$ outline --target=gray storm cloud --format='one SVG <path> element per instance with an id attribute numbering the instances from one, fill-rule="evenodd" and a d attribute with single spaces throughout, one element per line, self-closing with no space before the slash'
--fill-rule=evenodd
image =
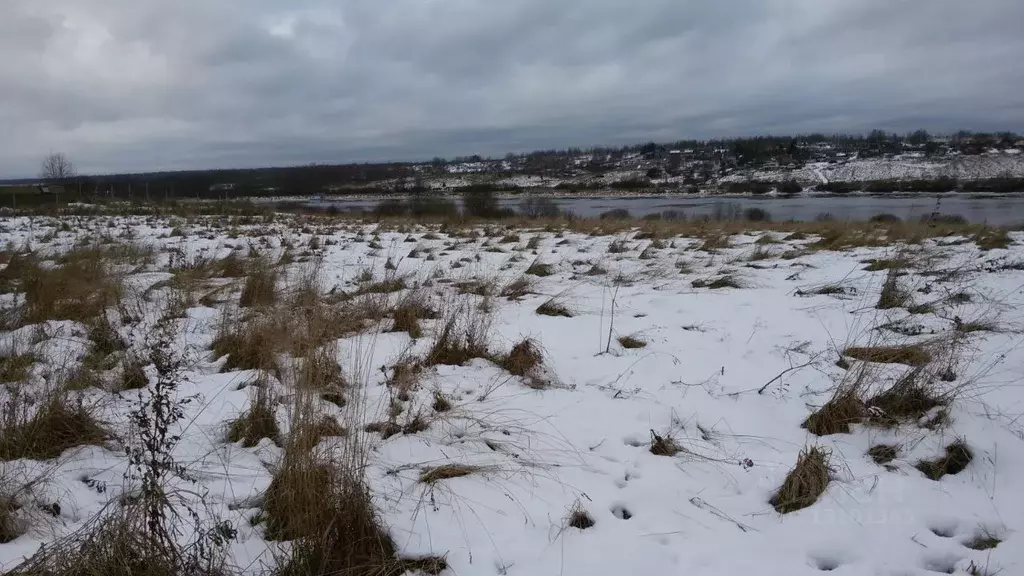
<path id="1" fill-rule="evenodd" d="M 86 172 L 106 172 L 398 159 L 673 139 L 793 132 L 931 129 L 1021 130 L 1023 122 L 1024 3 L 1019 0 L 734 0 L 730 1 L 482 0 L 176 0 L 5 0 L 0 9 L 0 176 L 30 176 L 48 151 L 63 150 Z"/>

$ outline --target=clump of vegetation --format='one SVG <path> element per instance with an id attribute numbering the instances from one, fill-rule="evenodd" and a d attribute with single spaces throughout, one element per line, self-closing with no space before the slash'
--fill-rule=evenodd
<path id="1" fill-rule="evenodd" d="M 119 385 L 119 390 L 135 390 L 144 388 L 149 384 L 149 380 L 145 370 L 146 363 L 143 359 L 135 357 L 126 359 L 122 364 L 121 378 Z"/>
<path id="2" fill-rule="evenodd" d="M 869 362 L 905 364 L 911 366 L 922 366 L 932 361 L 932 355 L 926 347 L 920 344 L 885 347 L 849 347 L 844 350 L 843 355 L 856 359 Z"/>
<path id="3" fill-rule="evenodd" d="M 441 391 L 436 391 L 433 396 L 434 400 L 432 406 L 433 410 L 438 413 L 449 412 L 452 408 L 451 401 Z"/>
<path id="4" fill-rule="evenodd" d="M 221 371 L 226 372 L 238 369 L 251 369 L 273 371 L 277 370 L 277 360 L 278 340 L 281 336 L 281 327 L 269 318 L 259 317 L 244 321 L 239 320 L 226 313 L 222 318 L 218 331 L 212 343 L 211 348 L 216 358 L 228 357 Z"/>
<path id="5" fill-rule="evenodd" d="M 552 298 L 542 304 L 536 309 L 536 313 L 544 316 L 561 317 L 565 317 L 570 318 L 574 316 L 573 312 L 564 304 Z"/>
<path id="6" fill-rule="evenodd" d="M 462 464 L 446 464 L 437 467 L 425 468 L 420 475 L 419 481 L 425 484 L 433 484 L 439 481 L 468 476 L 483 469 L 479 466 L 475 466 Z"/>
<path id="7" fill-rule="evenodd" d="M 963 545 L 970 549 L 980 551 L 993 549 L 999 545 L 1002 540 L 996 535 L 986 529 L 984 529 L 979 533 Z"/>
<path id="8" fill-rule="evenodd" d="M 120 300 L 122 287 L 120 277 L 111 268 L 102 251 L 94 250 L 76 250 L 65 255 L 62 266 L 48 267 L 28 258 L 16 267 L 20 276 L 15 280 L 19 290 L 24 292 L 24 304 L 21 311 L 20 324 L 25 325 L 60 319 L 89 323 L 105 312 L 106 308 L 117 304 Z"/>
<path id="9" fill-rule="evenodd" d="M 17 382 L 25 380 L 28 377 L 29 369 L 37 360 L 36 355 L 30 352 L 24 353 L 8 353 L 0 357 L 0 382 Z"/>
<path id="10" fill-rule="evenodd" d="M 1007 230 L 999 228 L 985 228 L 984 230 L 976 234 L 973 239 L 980 250 L 1005 249 L 1014 243 Z"/>
<path id="11" fill-rule="evenodd" d="M 438 316 L 435 311 L 428 306 L 424 297 L 414 292 L 402 299 L 394 308 L 391 315 L 393 322 L 391 332 L 407 332 L 412 339 L 420 338 L 423 333 L 419 320 L 424 319 L 434 319 Z"/>
<path id="12" fill-rule="evenodd" d="M 619 336 L 618 341 L 621 346 L 626 349 L 638 349 L 646 347 L 647 342 L 631 335 Z"/>
<path id="13" fill-rule="evenodd" d="M 436 333 L 424 362 L 425 366 L 442 365 L 461 365 L 474 358 L 485 358 L 489 356 L 490 321 L 486 314 L 475 307 L 463 305 L 446 312 Z"/>
<path id="14" fill-rule="evenodd" d="M 527 338 L 513 346 L 509 353 L 495 360 L 499 365 L 512 374 L 526 379 L 529 386 L 536 389 L 545 388 L 549 383 L 544 376 L 542 368 L 543 360 L 542 350 L 534 340 Z"/>
<path id="15" fill-rule="evenodd" d="M 535 260 L 527 269 L 524 273 L 541 277 L 546 277 L 554 274 L 554 269 L 553 265 L 539 262 L 539 260 Z"/>
<path id="16" fill-rule="evenodd" d="M 532 292 L 533 288 L 533 282 L 525 276 L 522 276 L 510 282 L 502 288 L 500 295 L 510 300 L 519 300 Z"/>
<path id="17" fill-rule="evenodd" d="M 695 288 L 707 288 L 711 289 L 734 288 L 742 288 L 741 283 L 733 275 L 725 275 L 717 278 L 709 279 L 696 279 L 691 282 L 691 285 Z"/>
<path id="18" fill-rule="evenodd" d="M 905 306 L 909 299 L 909 295 L 899 286 L 898 279 L 898 275 L 895 270 L 890 270 L 882 287 L 879 299 L 876 307 L 883 310 L 896 308 Z"/>
<path id="19" fill-rule="evenodd" d="M 947 405 L 951 400 L 948 394 L 941 393 L 934 385 L 933 374 L 922 367 L 918 367 L 909 371 L 895 382 L 892 386 L 868 399 L 866 403 L 873 422 L 889 425 L 893 425 L 904 419 L 919 419 L 936 407 Z"/>
<path id="20" fill-rule="evenodd" d="M 109 438 L 108 432 L 95 416 L 93 410 L 81 401 L 74 401 L 64 393 L 54 392 L 37 404 L 32 404 L 30 400 L 16 392 L 6 403 L 0 418 L 0 460 L 28 459 L 45 460 L 58 457 L 66 450 L 76 446 L 92 444 L 99 445 Z"/>
<path id="21" fill-rule="evenodd" d="M 252 393 L 248 410 L 243 413 L 229 424 L 226 439 L 230 442 L 242 442 L 243 447 L 255 447 L 261 439 L 266 438 L 280 446 L 280 431 L 276 416 L 276 403 L 271 392 L 269 382 L 257 382 Z"/>
<path id="22" fill-rule="evenodd" d="M 899 447 L 893 445 L 879 444 L 871 446 L 867 452 L 867 454 L 876 464 L 883 465 L 887 464 L 895 459 L 898 455 L 899 451 Z"/>
<path id="23" fill-rule="evenodd" d="M 936 481 L 948 474 L 957 474 L 966 468 L 973 459 L 973 453 L 963 439 L 958 439 L 946 447 L 944 455 L 934 460 L 922 460 L 914 466 L 927 477 Z"/>
<path id="24" fill-rule="evenodd" d="M 276 287 L 278 274 L 276 269 L 263 258 L 254 258 L 249 262 L 248 271 L 239 302 L 242 307 L 270 306 L 275 303 L 277 295 Z"/>
<path id="25" fill-rule="evenodd" d="M 889 259 L 870 259 L 863 263 L 869 264 L 863 269 L 866 271 L 901 270 L 907 266 L 909 262 L 904 258 L 893 258 Z"/>
<path id="26" fill-rule="evenodd" d="M 387 280 L 362 284 L 354 295 L 372 294 L 391 293 L 403 290 L 407 287 L 404 279 L 400 278 L 395 278 Z"/>
<path id="27" fill-rule="evenodd" d="M 593 518 L 587 510 L 578 503 L 569 511 L 567 522 L 568 526 L 582 530 L 595 526 L 595 522 Z"/>
<path id="28" fill-rule="evenodd" d="M 655 455 L 671 457 L 682 451 L 682 448 L 674 438 L 668 435 L 663 436 L 658 434 L 653 430 L 651 430 L 651 439 L 650 452 Z"/>
<path id="29" fill-rule="evenodd" d="M 796 511 L 810 506 L 815 503 L 827 488 L 830 478 L 830 463 L 831 453 L 825 448 L 814 446 L 805 449 L 799 454 L 796 465 L 786 476 L 781 487 L 769 501 L 778 512 L 784 514 Z"/>
<path id="30" fill-rule="evenodd" d="M 865 415 L 865 406 L 859 395 L 857 386 L 844 384 L 838 387 L 830 400 L 808 417 L 801 425 L 814 435 L 823 436 L 850 432 L 850 425 L 861 421 Z"/>

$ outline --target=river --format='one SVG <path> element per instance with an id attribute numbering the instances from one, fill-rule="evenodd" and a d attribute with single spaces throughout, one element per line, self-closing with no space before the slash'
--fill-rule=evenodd
<path id="1" fill-rule="evenodd" d="M 936 212 L 946 215 L 961 216 L 970 222 L 1001 226 L 1024 226 L 1024 195 L 987 195 L 964 193 L 939 195 L 917 194 L 883 196 L 858 194 L 845 195 L 774 197 L 734 196 L 688 196 L 674 195 L 652 196 L 567 196 L 557 195 L 547 196 L 561 208 L 582 217 L 595 217 L 612 210 L 626 210 L 634 217 L 640 218 L 651 214 L 674 211 L 690 218 L 733 212 L 737 213 L 750 208 L 759 208 L 768 212 L 773 220 L 813 221 L 827 214 L 836 220 L 861 221 L 883 213 L 894 215 L 904 220 L 916 220 Z M 358 199 L 329 198 L 311 201 L 308 205 L 322 208 L 333 205 L 344 211 L 371 211 L 381 200 L 363 197 Z M 517 208 L 526 196 L 502 196 L 498 199 L 504 207 Z"/>

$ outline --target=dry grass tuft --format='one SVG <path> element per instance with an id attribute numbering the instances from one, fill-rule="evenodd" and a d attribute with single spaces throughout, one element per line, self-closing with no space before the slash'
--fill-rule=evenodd
<path id="1" fill-rule="evenodd" d="M 37 361 L 36 355 L 30 352 L 16 354 L 9 354 L 0 356 L 0 382 L 19 382 L 25 380 L 28 376 L 30 367 Z"/>
<path id="2" fill-rule="evenodd" d="M 675 439 L 668 435 L 662 436 L 651 430 L 651 441 L 650 452 L 655 455 L 671 457 L 682 451 L 682 448 Z"/>
<path id="3" fill-rule="evenodd" d="M 521 276 L 513 280 L 503 287 L 499 295 L 510 300 L 518 300 L 526 296 L 534 290 L 533 281 L 525 276 Z"/>
<path id="4" fill-rule="evenodd" d="M 988 530 L 984 529 L 970 540 L 963 545 L 970 549 L 978 551 L 989 550 L 998 546 L 1002 541 L 1000 538 Z"/>
<path id="5" fill-rule="evenodd" d="M 400 278 L 391 279 L 363 284 L 355 293 L 356 296 L 366 294 L 381 294 L 397 292 L 403 290 L 407 287 L 404 279 Z"/>
<path id="6" fill-rule="evenodd" d="M 527 383 L 531 388 L 538 389 L 546 388 L 550 383 L 543 373 L 543 353 L 539 345 L 533 339 L 527 338 L 513 346 L 509 353 L 499 358 L 493 359 L 496 363 L 512 374 L 526 379 Z"/>
<path id="7" fill-rule="evenodd" d="M 84 360 L 88 366 L 103 369 L 109 369 L 113 367 L 111 360 L 112 355 L 127 349 L 127 344 L 110 322 L 106 314 L 102 314 L 89 324 L 88 333 L 91 344 L 89 351 Z"/>
<path id="8" fill-rule="evenodd" d="M 24 305 L 21 311 L 21 325 L 34 324 L 50 320 L 62 319 L 88 323 L 102 315 L 107 307 L 116 305 L 120 300 L 122 290 L 120 276 L 113 270 L 102 251 L 86 251 L 72 251 L 65 256 L 62 266 L 44 266 L 32 259 L 27 259 L 17 266 L 18 277 L 16 283 L 20 291 L 24 292 Z"/>
<path id="9" fill-rule="evenodd" d="M 461 365 L 474 358 L 489 358 L 490 318 L 483 309 L 463 304 L 445 311 L 440 324 L 424 362 L 425 366 L 444 365 Z"/>
<path id="10" fill-rule="evenodd" d="M 536 310 L 536 313 L 542 315 L 556 317 L 565 317 L 570 318 L 574 316 L 573 312 L 564 304 L 553 298 L 541 304 Z"/>
<path id="11" fill-rule="evenodd" d="M 904 258 L 893 258 L 889 259 L 872 259 L 861 262 L 868 264 L 864 269 L 866 271 L 901 270 L 909 264 L 908 260 Z"/>
<path id="12" fill-rule="evenodd" d="M 91 444 L 98 445 L 109 439 L 109 434 L 96 418 L 92 409 L 80 401 L 74 402 L 64 393 L 53 393 L 34 406 L 15 391 L 4 407 L 4 411 L 0 416 L 0 460 L 12 460 L 21 458 L 44 460 L 58 457 L 67 449 L 77 446 Z"/>
<path id="13" fill-rule="evenodd" d="M 867 452 L 867 454 L 876 464 L 883 465 L 893 461 L 898 455 L 900 447 L 892 445 L 879 444 L 871 446 Z"/>
<path id="14" fill-rule="evenodd" d="M 243 447 L 255 447 L 261 439 L 266 438 L 280 446 L 280 431 L 276 417 L 276 401 L 273 397 L 269 384 L 265 382 L 259 382 L 250 388 L 252 389 L 249 409 L 230 423 L 227 432 L 227 438 L 229 442 L 242 442 Z"/>
<path id="15" fill-rule="evenodd" d="M 426 302 L 426 298 L 420 293 L 414 292 L 405 296 L 392 310 L 393 325 L 390 331 L 395 332 L 407 332 L 411 338 L 418 339 L 424 334 L 419 322 L 422 319 L 437 319 L 437 314 Z"/>
<path id="16" fill-rule="evenodd" d="M 694 279 L 691 284 L 694 288 L 707 288 L 711 289 L 734 288 L 743 288 L 742 284 L 733 275 L 726 275 L 711 279 Z"/>
<path id="17" fill-rule="evenodd" d="M 146 363 L 142 358 L 136 357 L 131 357 L 125 359 L 122 363 L 121 377 L 118 387 L 118 391 L 131 390 L 135 390 L 147 387 L 149 384 L 149 380 L 145 370 Z"/>
<path id="18" fill-rule="evenodd" d="M 626 349 L 638 349 L 646 347 L 648 343 L 632 335 L 618 336 L 618 341 L 621 346 Z"/>
<path id="19" fill-rule="evenodd" d="M 14 540 L 22 535 L 23 531 L 15 516 L 20 508 L 12 495 L 0 494 L 0 544 L 5 544 Z"/>
<path id="20" fill-rule="evenodd" d="M 885 363 L 897 363 L 916 367 L 928 364 L 932 359 L 932 354 L 926 347 L 920 344 L 886 347 L 849 347 L 844 350 L 843 354 L 852 358 L 868 362 Z"/>
<path id="21" fill-rule="evenodd" d="M 894 269 L 890 269 L 885 281 L 882 286 L 878 302 L 876 307 L 883 310 L 897 308 L 905 306 L 911 297 L 900 287 L 898 280 L 898 272 Z"/>
<path id="22" fill-rule="evenodd" d="M 832 398 L 816 411 L 810 415 L 801 425 L 810 432 L 819 436 L 843 433 L 849 433 L 851 424 L 860 422 L 866 414 L 864 403 L 860 398 L 857 386 L 843 384 L 838 387 Z"/>
<path id="23" fill-rule="evenodd" d="M 986 228 L 976 234 L 973 238 L 979 249 L 985 251 L 993 249 L 1004 249 L 1013 244 L 1013 240 L 1009 235 L 1007 230 L 999 228 Z"/>
<path id="24" fill-rule="evenodd" d="M 973 459 L 973 453 L 962 438 L 945 447 L 945 453 L 942 457 L 932 460 L 922 460 L 914 466 L 927 477 L 936 481 L 948 474 L 957 474 L 966 468 Z"/>
<path id="25" fill-rule="evenodd" d="M 806 448 L 799 454 L 795 467 L 788 473 L 781 487 L 769 501 L 778 512 L 784 514 L 796 511 L 810 506 L 815 503 L 827 488 L 830 478 L 830 470 L 829 463 L 832 453 L 826 448 L 815 446 Z"/>
<path id="26" fill-rule="evenodd" d="M 277 271 L 265 258 L 254 258 L 249 262 L 248 273 L 239 301 L 240 306 L 245 307 L 270 306 L 276 302 L 277 296 L 276 287 L 278 275 Z"/>
<path id="27" fill-rule="evenodd" d="M 296 374 L 295 384 L 297 389 L 311 391 L 338 390 L 345 388 L 345 383 L 342 375 L 341 368 L 337 360 L 337 346 L 333 343 L 307 351 L 305 358 Z"/>
<path id="28" fill-rule="evenodd" d="M 432 484 L 444 480 L 467 476 L 484 469 L 480 466 L 476 466 L 460 464 L 446 464 L 436 467 L 426 468 L 420 473 L 419 481 L 426 484 Z"/>
<path id="29" fill-rule="evenodd" d="M 438 413 L 449 412 L 452 408 L 451 401 L 441 391 L 435 391 L 433 396 L 434 400 L 432 406 L 433 410 Z"/>
<path id="30" fill-rule="evenodd" d="M 568 512 L 567 525 L 571 527 L 583 530 L 595 526 L 595 521 L 588 511 L 578 503 Z"/>
<path id="31" fill-rule="evenodd" d="M 211 348 L 216 358 L 228 357 L 222 369 L 223 372 L 239 369 L 251 369 L 271 371 L 278 371 L 277 360 L 278 340 L 282 337 L 281 326 L 268 317 L 258 317 L 243 321 L 225 310 L 217 334 L 212 343 Z"/>
<path id="32" fill-rule="evenodd" d="M 948 405 L 952 399 L 951 395 L 937 389 L 932 372 L 921 367 L 911 370 L 897 380 L 892 386 L 868 399 L 866 403 L 870 413 L 872 422 L 887 425 L 894 425 L 905 419 L 919 419 L 935 408 Z"/>
<path id="33" fill-rule="evenodd" d="M 550 264 L 542 263 L 538 260 L 536 260 L 526 269 L 525 274 L 527 274 L 542 277 L 550 276 L 554 274 L 554 266 Z"/>

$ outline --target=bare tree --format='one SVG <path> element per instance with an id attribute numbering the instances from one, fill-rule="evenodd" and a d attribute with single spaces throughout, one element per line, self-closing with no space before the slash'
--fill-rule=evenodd
<path id="1" fill-rule="evenodd" d="M 57 181 L 67 179 L 73 177 L 75 173 L 73 164 L 69 158 L 63 154 L 59 153 L 52 153 L 46 156 L 42 162 L 40 172 L 40 177 L 45 180 L 50 181 Z"/>

